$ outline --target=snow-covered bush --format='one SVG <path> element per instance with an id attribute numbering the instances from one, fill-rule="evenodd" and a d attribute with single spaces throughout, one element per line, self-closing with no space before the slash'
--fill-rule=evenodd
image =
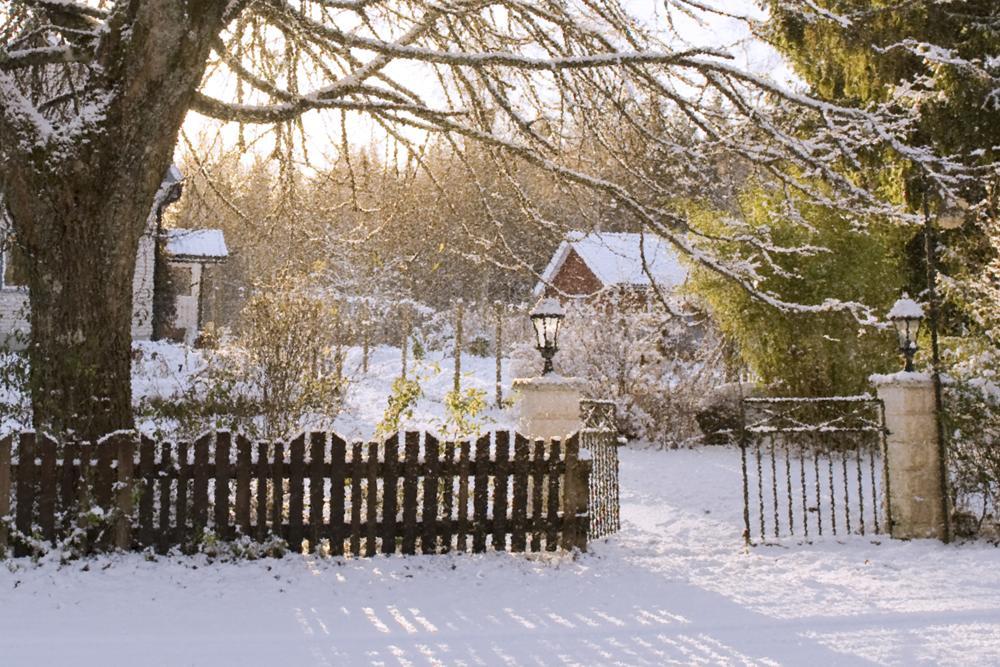
<path id="1" fill-rule="evenodd" d="M 147 398 L 141 405 L 143 417 L 167 430 L 190 436 L 204 430 L 224 428 L 248 433 L 270 439 L 285 437 L 305 427 L 323 427 L 339 413 L 348 381 L 343 368 L 344 348 L 338 336 L 340 313 L 336 302 L 317 294 L 309 285 L 291 277 L 282 277 L 268 285 L 261 287 L 248 301 L 243 311 L 241 325 L 233 339 L 217 350 L 202 351 L 206 361 L 204 368 L 192 374 L 175 394 Z"/>
<path id="2" fill-rule="evenodd" d="M 946 356 L 946 361 L 953 361 L 945 388 L 944 414 L 953 499 L 957 518 L 967 517 L 970 531 L 1000 538 L 1000 431 L 1000 357 L 995 350 L 952 349 Z"/>
<path id="3" fill-rule="evenodd" d="M 625 293 L 611 293 L 589 300 L 568 305 L 566 318 L 562 326 L 555 363 L 558 373 L 584 378 L 590 397 L 615 401 L 619 430 L 628 437 L 667 447 L 685 446 L 699 440 L 701 433 L 696 420 L 700 399 L 721 381 L 721 348 L 712 329 L 701 319 L 691 316 L 670 315 L 657 303 Z"/>

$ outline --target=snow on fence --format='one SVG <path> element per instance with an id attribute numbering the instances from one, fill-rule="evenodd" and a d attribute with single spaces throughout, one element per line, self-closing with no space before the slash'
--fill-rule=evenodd
<path id="1" fill-rule="evenodd" d="M 473 441 L 440 442 L 428 433 L 406 432 L 379 442 L 349 443 L 334 433 L 316 432 L 300 435 L 289 442 L 259 443 L 224 432 L 207 434 L 193 442 L 158 442 L 125 434 L 110 436 L 99 443 L 61 443 L 29 432 L 0 440 L 0 549 L 12 544 L 15 555 L 28 555 L 74 539 L 78 551 L 89 552 L 111 549 L 196 550 L 209 542 L 243 540 L 270 545 L 281 539 L 293 550 L 321 550 L 333 556 L 424 553 L 585 549 L 589 525 L 589 478 L 592 463 L 579 457 L 579 436 L 533 442 L 519 434 L 497 431 Z"/>
<path id="2" fill-rule="evenodd" d="M 749 398 L 743 400 L 744 420 L 741 441 L 744 512 L 744 539 L 748 545 L 785 537 L 811 539 L 815 537 L 888 532 L 891 519 L 885 497 L 888 490 L 888 472 L 885 466 L 885 430 L 882 402 L 869 396 L 801 399 L 779 398 Z"/>

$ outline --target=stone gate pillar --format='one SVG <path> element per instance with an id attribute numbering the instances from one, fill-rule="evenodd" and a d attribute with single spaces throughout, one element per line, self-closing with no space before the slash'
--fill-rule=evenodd
<path id="1" fill-rule="evenodd" d="M 904 539 L 921 538 L 946 539 L 945 487 L 940 456 L 934 386 L 930 374 L 901 372 L 892 375 L 871 377 L 885 406 L 885 425 L 888 432 L 886 458 L 889 485 L 887 501 L 891 512 L 891 537 Z"/>
<path id="2" fill-rule="evenodd" d="M 512 388 L 516 395 L 516 403 L 518 411 L 518 431 L 527 437 L 545 439 L 556 437 L 563 437 L 580 429 L 580 401 L 583 395 L 583 382 L 576 378 L 566 378 L 553 374 L 548 374 L 540 377 L 515 379 Z"/>

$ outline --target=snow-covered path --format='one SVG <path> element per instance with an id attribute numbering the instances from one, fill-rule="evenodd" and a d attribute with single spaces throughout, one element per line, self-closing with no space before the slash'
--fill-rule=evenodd
<path id="1" fill-rule="evenodd" d="M 623 532 L 582 558 L 487 555 L 334 561 L 306 558 L 211 564 L 197 558 L 161 559 L 154 564 L 136 556 L 102 559 L 57 570 L 52 566 L 0 571 L 0 664 L 7 666 L 58 664 L 91 665 L 386 665 L 719 664 L 1000 664 L 1000 550 L 983 544 L 947 547 L 934 543 L 871 543 L 862 539 L 744 552 L 740 543 L 739 467 L 733 451 L 709 449 L 671 452 L 626 451 L 623 456 Z"/>

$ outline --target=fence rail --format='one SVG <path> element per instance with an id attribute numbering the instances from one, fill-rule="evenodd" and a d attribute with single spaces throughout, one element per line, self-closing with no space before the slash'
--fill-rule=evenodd
<path id="1" fill-rule="evenodd" d="M 888 532 L 891 519 L 884 497 L 889 483 L 884 455 L 885 435 L 882 403 L 870 396 L 798 399 L 785 398 L 771 399 L 761 398 L 743 399 L 744 420 L 741 437 L 742 473 L 744 504 L 744 538 L 748 545 L 784 537 L 812 538 L 826 535 L 861 534 Z"/>
<path id="2" fill-rule="evenodd" d="M 241 538 L 261 543 L 280 538 L 293 550 L 322 548 L 332 555 L 362 556 L 492 550 L 529 551 L 587 548 L 590 462 L 579 457 L 580 437 L 532 441 L 519 434 L 497 430 L 474 441 L 440 442 L 429 433 L 407 432 L 376 443 L 347 442 L 335 433 L 309 432 L 286 442 L 252 442 L 243 436 L 220 432 L 189 442 L 160 442 L 115 435 L 99 443 L 60 443 L 28 432 L 0 440 L 0 548 L 11 545 L 18 556 L 73 538 L 87 551 L 111 549 L 193 550 L 210 536 L 227 541 Z"/>

